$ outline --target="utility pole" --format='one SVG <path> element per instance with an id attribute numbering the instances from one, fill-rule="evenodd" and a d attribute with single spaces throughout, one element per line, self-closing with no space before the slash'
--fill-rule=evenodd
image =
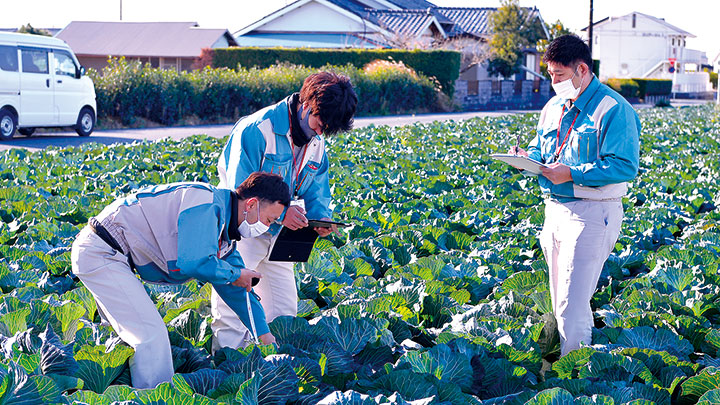
<path id="1" fill-rule="evenodd" d="M 588 47 L 589 45 L 590 53 L 591 57 L 592 57 L 593 37 L 593 0 L 590 0 L 589 15 L 588 37 Z"/>
<path id="2" fill-rule="evenodd" d="M 120 0 L 120 21 L 122 21 L 122 0 Z"/>

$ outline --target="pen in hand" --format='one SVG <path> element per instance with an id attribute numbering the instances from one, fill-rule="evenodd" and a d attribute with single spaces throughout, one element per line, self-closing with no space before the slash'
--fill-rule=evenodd
<path id="1" fill-rule="evenodd" d="M 514 154 L 517 155 L 517 154 L 520 149 L 520 134 L 519 131 L 516 135 L 516 144 L 514 150 Z"/>

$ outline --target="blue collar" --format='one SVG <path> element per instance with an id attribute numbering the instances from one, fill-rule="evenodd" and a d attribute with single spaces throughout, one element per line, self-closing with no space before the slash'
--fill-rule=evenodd
<path id="1" fill-rule="evenodd" d="M 589 102 L 600 87 L 600 83 L 598 79 L 593 75 L 590 83 L 573 104 L 580 110 L 584 110 Z"/>
<path id="2" fill-rule="evenodd" d="M 273 130 L 276 134 L 286 136 L 290 129 L 289 107 L 291 95 L 277 103 L 274 109 L 274 116 L 272 120 L 273 124 Z"/>

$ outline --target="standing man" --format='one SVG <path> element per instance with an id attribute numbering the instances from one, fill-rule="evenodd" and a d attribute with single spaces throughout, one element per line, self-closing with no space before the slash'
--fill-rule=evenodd
<path id="1" fill-rule="evenodd" d="M 306 78 L 300 91 L 273 105 L 240 119 L 233 128 L 218 162 L 220 187 L 233 188 L 254 171 L 263 171 L 281 175 L 296 200 L 282 215 L 281 225 L 293 230 L 308 227 L 308 219 L 330 219 L 332 212 L 329 206 L 331 199 L 328 174 L 329 165 L 325 150 L 325 142 L 321 134 L 330 135 L 351 129 L 358 99 L 348 78 L 331 72 L 319 72 Z M 281 224 L 274 224 L 267 233 L 256 238 L 243 240 L 238 243 L 238 248 L 247 266 L 263 275 L 255 290 L 261 298 L 268 322 L 280 315 L 297 315 L 297 289 L 292 262 L 276 262 L 268 260 L 272 246 Z M 236 348 L 244 345 L 247 330 L 218 294 L 213 290 L 212 300 L 213 328 L 214 335 L 213 348 L 229 347 Z M 327 236 L 337 228 L 314 228 L 320 236 Z"/>
<path id="2" fill-rule="evenodd" d="M 639 135 L 641 127 L 637 114 L 624 98 L 597 79 L 591 71 L 592 59 L 588 46 L 576 35 L 564 35 L 554 40 L 548 47 L 544 56 L 556 95 L 545 106 L 540 115 L 536 136 L 531 142 L 527 151 L 514 147 L 509 151 L 547 164 L 538 177 L 541 190 L 546 197 L 545 222 L 539 238 L 549 270 L 550 294 L 560 336 L 561 357 L 582 345 L 590 345 L 593 319 L 590 303 L 603 266 L 612 250 L 619 235 L 623 214 L 622 198 L 627 190 L 627 183 L 637 175 L 639 163 Z"/>
<path id="3" fill-rule="evenodd" d="M 150 187 L 115 201 L 90 221 L 79 234 L 72 246 L 72 270 L 93 295 L 101 312 L 121 338 L 136 351 L 130 362 L 131 382 L 135 388 L 153 388 L 159 383 L 171 381 L 174 369 L 166 325 L 139 279 L 154 283 L 179 284 L 193 278 L 212 283 L 214 290 L 230 305 L 231 311 L 250 327 L 264 344 L 274 343 L 274 338 L 268 328 L 263 309 L 254 294 L 250 293 L 254 280 L 263 276 L 245 266 L 234 242 L 263 232 L 280 216 L 290 200 L 289 190 L 281 177 L 267 173 L 253 173 L 235 191 L 220 189 L 201 183 L 178 183 Z"/>

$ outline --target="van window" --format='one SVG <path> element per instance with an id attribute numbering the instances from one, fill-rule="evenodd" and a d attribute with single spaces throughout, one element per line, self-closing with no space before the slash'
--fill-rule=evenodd
<path id="1" fill-rule="evenodd" d="M 4 71 L 11 71 L 18 72 L 18 65 L 17 48 L 13 46 L 0 46 L 0 69 Z"/>
<path id="2" fill-rule="evenodd" d="M 54 50 L 53 52 L 55 63 L 55 75 L 66 75 L 71 77 L 75 77 L 76 73 L 76 66 L 74 61 L 69 53 L 62 51 Z"/>
<path id="3" fill-rule="evenodd" d="M 49 73 L 48 62 L 48 53 L 46 50 L 38 49 L 22 49 L 22 71 L 30 73 L 42 73 L 46 74 Z"/>

